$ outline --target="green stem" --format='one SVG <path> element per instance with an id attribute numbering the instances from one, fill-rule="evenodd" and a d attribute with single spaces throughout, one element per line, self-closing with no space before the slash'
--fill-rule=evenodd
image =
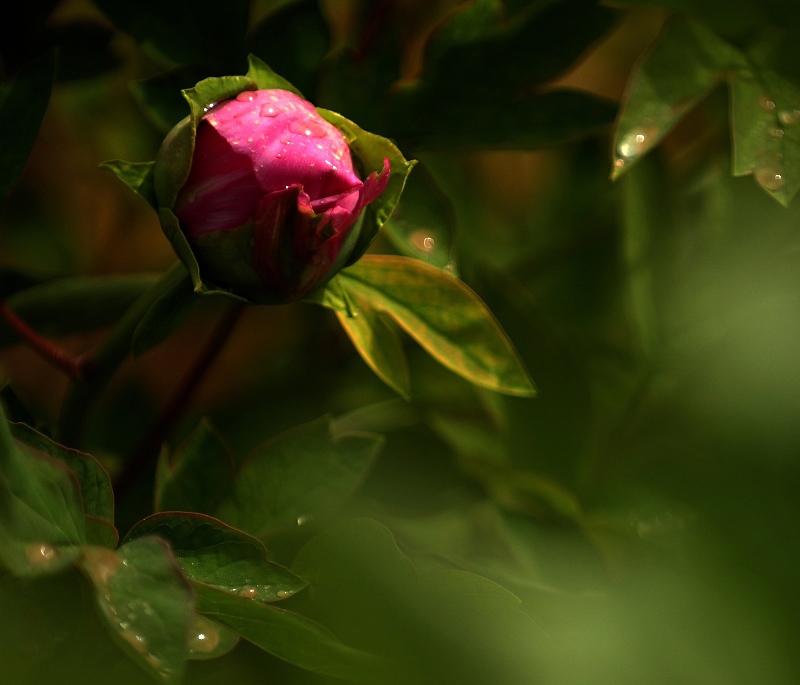
<path id="1" fill-rule="evenodd" d="M 61 408 L 57 430 L 57 436 L 62 445 L 75 446 L 80 444 L 86 415 L 93 401 L 103 389 L 130 352 L 133 335 L 141 320 L 153 304 L 172 290 L 179 287 L 185 287 L 184 283 L 188 274 L 182 263 L 178 262 L 165 273 L 162 278 L 140 296 L 123 316 L 100 345 L 83 363 L 85 382 L 81 383 L 73 381 L 70 385 Z"/>

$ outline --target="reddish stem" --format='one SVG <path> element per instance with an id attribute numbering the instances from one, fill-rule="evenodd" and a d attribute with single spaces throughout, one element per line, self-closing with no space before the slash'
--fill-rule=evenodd
<path id="1" fill-rule="evenodd" d="M 0 301 L 0 314 L 6 321 L 29 346 L 43 358 L 52 363 L 74 379 L 84 382 L 86 375 L 86 365 L 83 359 L 72 355 L 52 342 L 42 337 L 22 320 L 4 301 Z"/>
<path id="2" fill-rule="evenodd" d="M 205 346 L 184 377 L 148 434 L 144 439 L 118 479 L 116 488 L 118 498 L 126 493 L 169 435 L 174 425 L 181 415 L 218 355 L 229 338 L 245 309 L 244 305 L 236 303 L 227 308 L 212 332 Z"/>

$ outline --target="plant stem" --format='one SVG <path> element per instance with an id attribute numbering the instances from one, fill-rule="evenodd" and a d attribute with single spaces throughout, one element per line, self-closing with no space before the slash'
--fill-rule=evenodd
<path id="1" fill-rule="evenodd" d="M 230 337 L 245 308 L 243 304 L 234 302 L 227 307 L 214 328 L 205 346 L 186 374 L 149 432 L 142 441 L 115 484 L 116 496 L 121 498 L 127 493 L 139 475 L 157 453 L 161 445 L 167 438 L 197 389 L 205 378 L 207 373 Z"/>
<path id="2" fill-rule="evenodd" d="M 26 324 L 4 301 L 0 301 L 0 314 L 25 342 L 39 355 L 59 368 L 76 381 L 84 381 L 85 363 L 81 358 L 72 355 L 52 342 L 44 338 Z"/>
<path id="3" fill-rule="evenodd" d="M 83 426 L 88 409 L 95 398 L 104 388 L 114 373 L 128 355 L 134 333 L 141 320 L 153 304 L 172 290 L 179 287 L 187 287 L 185 281 L 188 277 L 185 267 L 179 262 L 165 272 L 160 280 L 140 296 L 123 316 L 100 345 L 83 363 L 84 383 L 72 382 L 62 405 L 57 431 L 59 441 L 68 446 L 79 446 L 83 431 Z"/>

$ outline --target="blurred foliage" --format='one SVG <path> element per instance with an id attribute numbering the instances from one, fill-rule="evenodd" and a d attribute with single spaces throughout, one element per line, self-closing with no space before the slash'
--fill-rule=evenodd
<path id="1" fill-rule="evenodd" d="M 800 454 L 800 206 L 794 196 L 800 184 L 800 6 L 792 0 L 624 0 L 611 7 L 588 0 L 238 0 L 233 2 L 53 0 L 24 3 L 0 25 L 0 293 L 9 309 L 73 354 L 104 348 L 116 363 L 133 352 L 98 396 L 86 399 L 83 438 L 54 443 L 61 405 L 76 392 L 4 322 L 0 330 L 5 420 L 0 426 L 0 677 L 3 683 L 328 683 L 607 683 L 788 684 L 800 681 L 796 644 Z M 155 299 L 151 287 L 175 259 L 149 203 L 129 192 L 108 168 L 152 199 L 149 168 L 164 134 L 190 111 L 179 92 L 206 77 L 245 73 L 252 52 L 314 101 L 395 142 L 406 159 L 419 158 L 397 209 L 371 246 L 378 254 L 343 272 L 322 303 L 248 308 L 155 460 L 130 484 L 122 476 L 203 348 L 222 307 L 192 295 L 181 275 Z M 502 358 L 517 364 L 506 375 L 526 379 L 515 350 L 537 386 L 536 398 L 497 394 L 510 384 L 481 382 L 479 363 Z M 487 343 L 485 323 L 450 336 L 447 322 L 471 320 L 456 295 L 476 292 L 499 323 L 500 339 Z M 363 277 L 373 266 L 410 259 L 420 263 L 397 277 Z M 440 341 L 414 331 L 421 313 L 445 332 Z M 97 168 L 105 160 L 122 158 L 138 164 Z M 472 349 L 471 377 L 459 357 Z"/>

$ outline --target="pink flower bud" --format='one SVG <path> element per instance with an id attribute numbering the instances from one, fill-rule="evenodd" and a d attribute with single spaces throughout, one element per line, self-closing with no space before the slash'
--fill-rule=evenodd
<path id="1" fill-rule="evenodd" d="M 287 90 L 246 91 L 209 109 L 198 125 L 190 174 L 173 207 L 182 229 L 192 248 L 211 245 L 212 235 L 223 233 L 239 234 L 238 228 L 247 231 L 247 248 L 233 251 L 251 260 L 249 266 L 263 285 L 263 292 L 245 294 L 259 301 L 281 302 L 301 298 L 330 275 L 335 262 L 339 269 L 345 261 L 346 239 L 364 207 L 381 195 L 389 180 L 389 162 L 362 181 L 355 169 L 347 141 L 338 129 L 321 117 L 310 103 Z M 221 251 L 226 264 L 200 264 L 212 278 L 235 290 L 238 284 L 229 282 L 237 267 L 231 263 L 230 251 Z M 201 250 L 207 263 L 217 247 Z"/>

